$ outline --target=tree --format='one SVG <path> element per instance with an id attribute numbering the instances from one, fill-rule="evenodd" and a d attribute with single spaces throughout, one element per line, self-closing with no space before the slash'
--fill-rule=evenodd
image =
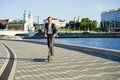
<path id="1" fill-rule="evenodd" d="M 119 11 L 120 11 L 120 8 L 116 9 Z"/>
<path id="2" fill-rule="evenodd" d="M 69 24 L 70 25 L 73 30 L 74 28 L 75 21 L 70 21 Z"/>
<path id="3" fill-rule="evenodd" d="M 92 30 L 92 20 L 88 20 L 87 25 L 87 30 L 90 31 Z"/>
<path id="4" fill-rule="evenodd" d="M 75 29 L 79 30 L 80 24 L 81 23 L 77 21 L 75 24 Z"/>
<path id="5" fill-rule="evenodd" d="M 82 18 L 80 23 L 78 20 L 77 22 L 73 21 L 70 21 L 69 24 L 70 25 L 73 30 L 75 25 L 75 29 L 80 30 L 87 31 L 91 31 L 91 30 L 95 31 L 97 27 L 98 22 L 95 20 L 93 20 L 93 21 L 88 18 Z"/>
<path id="6" fill-rule="evenodd" d="M 85 31 L 89 30 L 91 26 L 91 22 L 93 22 L 88 18 L 83 18 L 80 23 L 80 29 Z"/>
<path id="7" fill-rule="evenodd" d="M 1 22 L 0 24 L 0 29 L 5 29 L 5 24 L 4 26 Z"/>
<path id="8" fill-rule="evenodd" d="M 96 30 L 98 24 L 96 20 L 94 20 L 91 25 L 92 26 L 91 30 L 94 31 Z"/>
<path id="9" fill-rule="evenodd" d="M 106 32 L 110 31 L 109 30 L 109 28 L 110 22 L 108 21 L 104 21 L 104 27 Z"/>
<path id="10" fill-rule="evenodd" d="M 23 24 L 26 23 L 22 20 L 17 20 L 19 21 L 15 20 L 12 20 L 14 21 L 7 23 L 10 24 Z"/>
<path id="11" fill-rule="evenodd" d="M 104 24 L 104 22 L 100 22 L 100 29 L 101 31 L 105 31 Z"/>
<path id="12" fill-rule="evenodd" d="M 22 20 L 20 20 L 16 23 L 19 24 L 23 24 L 26 23 Z"/>
<path id="13" fill-rule="evenodd" d="M 80 29 L 86 31 L 87 22 L 85 21 L 81 21 L 80 24 Z"/>

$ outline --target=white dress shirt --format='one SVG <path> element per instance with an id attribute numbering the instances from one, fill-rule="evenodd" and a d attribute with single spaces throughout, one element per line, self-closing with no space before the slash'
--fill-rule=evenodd
<path id="1" fill-rule="evenodd" d="M 48 27 L 48 34 L 53 34 L 52 25 L 52 23 L 50 23 Z"/>

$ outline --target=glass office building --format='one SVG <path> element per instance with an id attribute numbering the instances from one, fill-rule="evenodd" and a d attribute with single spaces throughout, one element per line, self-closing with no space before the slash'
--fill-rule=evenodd
<path id="1" fill-rule="evenodd" d="M 106 21 L 107 25 L 107 26 L 109 30 L 113 32 L 114 30 L 114 32 L 119 31 L 120 31 L 120 11 L 118 10 L 108 10 L 110 11 L 105 11 L 102 13 L 101 14 L 101 20 L 102 24 L 106 24 L 105 23 Z M 102 25 L 104 26 L 106 25 Z"/>

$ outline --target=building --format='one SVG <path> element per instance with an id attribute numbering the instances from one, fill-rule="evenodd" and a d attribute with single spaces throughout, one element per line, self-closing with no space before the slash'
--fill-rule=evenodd
<path id="1" fill-rule="evenodd" d="M 4 35 L 10 35 L 15 36 L 16 34 L 20 35 L 18 34 L 28 34 L 29 37 L 35 35 L 36 34 L 35 29 L 35 27 L 33 25 L 33 21 L 32 16 L 30 10 L 28 16 L 25 9 L 24 11 L 23 18 L 23 20 L 15 20 L 11 21 L 7 19 L 3 20 L 0 20 L 1 23 L 3 24 L 4 23 L 6 27 L 2 32 L 1 30 L 1 34 Z"/>
<path id="2" fill-rule="evenodd" d="M 25 22 L 24 25 L 24 30 L 27 31 L 34 31 L 35 29 L 33 25 L 33 21 L 32 16 L 30 10 L 28 15 L 27 16 L 26 11 L 25 9 L 23 16 L 23 21 Z"/>
<path id="3" fill-rule="evenodd" d="M 7 29 L 10 30 L 24 30 L 24 24 L 9 24 L 8 26 L 7 24 Z"/>
<path id="4" fill-rule="evenodd" d="M 65 27 L 66 25 L 66 21 L 64 20 L 59 19 L 55 18 L 52 18 L 52 22 L 59 28 L 60 27 Z M 47 19 L 46 19 L 42 21 L 45 23 L 43 24 L 47 23 Z"/>
<path id="5" fill-rule="evenodd" d="M 105 11 L 101 13 L 101 22 L 103 26 L 103 27 L 107 26 L 107 30 L 110 31 L 114 32 L 118 31 L 116 32 L 120 31 L 120 11 L 118 10 L 108 10 L 110 11 Z M 105 24 L 106 24 L 106 25 L 105 26 Z"/>
<path id="6" fill-rule="evenodd" d="M 0 29 L 3 30 L 5 29 L 8 22 L 10 22 L 10 19 L 1 19 L 0 22 Z"/>
<path id="7" fill-rule="evenodd" d="M 6 30 L 17 30 L 30 31 L 34 31 L 35 27 L 34 29 L 33 22 L 31 13 L 30 10 L 28 15 L 27 16 L 26 11 L 24 11 L 23 18 L 23 20 L 20 20 L 23 22 L 19 23 L 19 21 L 15 20 L 13 20 L 13 24 L 12 22 L 7 24 L 6 26 Z M 15 21 L 15 24 L 14 22 Z"/>
<path id="8" fill-rule="evenodd" d="M 5 24 L 11 21 L 9 20 L 11 19 L 2 19 L 1 18 L 0 23 Z"/>

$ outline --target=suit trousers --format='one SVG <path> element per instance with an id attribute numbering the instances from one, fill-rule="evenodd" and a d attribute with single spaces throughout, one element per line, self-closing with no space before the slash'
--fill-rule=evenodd
<path id="1" fill-rule="evenodd" d="M 54 36 L 52 34 L 48 34 L 47 40 L 48 46 L 50 53 L 54 55 Z"/>

